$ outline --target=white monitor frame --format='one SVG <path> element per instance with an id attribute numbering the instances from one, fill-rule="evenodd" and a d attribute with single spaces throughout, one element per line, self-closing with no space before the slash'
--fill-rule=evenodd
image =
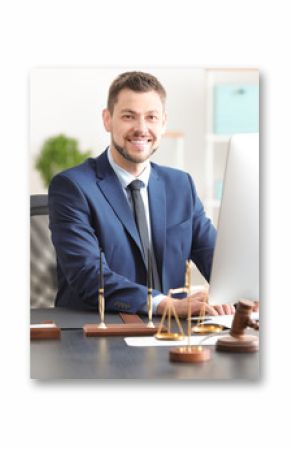
<path id="1" fill-rule="evenodd" d="M 230 141 L 224 181 L 223 192 L 218 224 L 217 235 L 210 281 L 209 298 L 209 303 L 213 304 L 230 303 L 234 304 L 240 299 L 244 298 L 252 300 L 259 300 L 259 134 L 240 134 L 232 137 Z"/>

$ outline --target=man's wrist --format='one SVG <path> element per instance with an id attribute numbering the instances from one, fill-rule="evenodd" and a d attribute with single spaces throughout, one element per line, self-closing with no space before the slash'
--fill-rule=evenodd
<path id="1" fill-rule="evenodd" d="M 166 299 L 166 295 L 162 294 L 159 294 L 152 298 L 152 302 L 153 314 L 156 315 L 160 314 L 159 308 L 160 310 L 160 304 Z"/>
<path id="2" fill-rule="evenodd" d="M 165 295 L 160 293 L 152 297 L 152 309 L 153 315 L 155 315 L 159 314 L 158 310 L 157 310 L 160 304 L 166 296 Z M 148 308 L 147 301 L 145 304 L 140 311 L 140 312 L 148 314 Z"/>

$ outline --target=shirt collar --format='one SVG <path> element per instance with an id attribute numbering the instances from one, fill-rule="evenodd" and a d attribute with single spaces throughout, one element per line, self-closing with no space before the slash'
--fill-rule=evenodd
<path id="1" fill-rule="evenodd" d="M 108 156 L 108 160 L 111 166 L 118 178 L 123 188 L 126 189 L 130 183 L 136 179 L 137 179 L 141 180 L 144 184 L 147 189 L 151 170 L 151 165 L 149 162 L 146 166 L 141 174 L 137 177 L 134 176 L 130 173 L 125 170 L 117 164 L 116 163 L 113 159 L 110 147 L 108 147 L 107 156 Z"/>

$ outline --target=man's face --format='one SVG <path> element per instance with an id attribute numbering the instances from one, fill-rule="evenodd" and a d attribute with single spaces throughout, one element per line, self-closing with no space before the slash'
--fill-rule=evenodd
<path id="1" fill-rule="evenodd" d="M 135 92 L 128 89 L 124 89 L 119 92 L 117 101 L 114 106 L 112 115 L 107 108 L 103 113 L 104 124 L 107 131 L 111 133 L 111 137 L 112 149 L 118 162 L 140 164 L 146 161 L 156 150 L 165 128 L 165 114 L 163 105 L 160 97 L 158 93 L 154 91 L 144 92 Z"/>

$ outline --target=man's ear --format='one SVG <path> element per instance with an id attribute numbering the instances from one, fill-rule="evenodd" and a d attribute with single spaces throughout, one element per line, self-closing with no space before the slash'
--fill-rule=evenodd
<path id="1" fill-rule="evenodd" d="M 104 109 L 102 113 L 102 115 L 104 126 L 107 132 L 111 132 L 111 115 L 109 110 L 108 109 Z"/>

